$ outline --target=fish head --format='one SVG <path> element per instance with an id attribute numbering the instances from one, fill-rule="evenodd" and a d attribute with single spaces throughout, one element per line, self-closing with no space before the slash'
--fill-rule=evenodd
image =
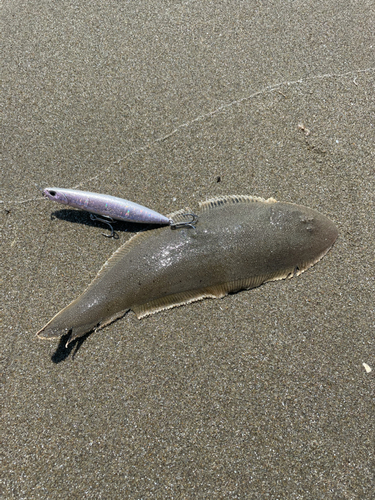
<path id="1" fill-rule="evenodd" d="M 69 200 L 67 196 L 64 192 L 64 190 L 56 188 L 45 188 L 43 191 L 43 195 L 47 198 L 58 203 L 67 205 L 69 204 Z"/>
<path id="2" fill-rule="evenodd" d="M 287 251 L 293 261 L 300 263 L 296 267 L 296 274 L 298 275 L 321 259 L 330 249 L 338 237 L 338 230 L 335 224 L 328 218 L 316 211 L 307 207 L 288 203 L 276 203 L 271 208 L 270 223 L 275 226 L 274 236 L 276 244 L 278 239 L 280 239 L 280 247 Z"/>

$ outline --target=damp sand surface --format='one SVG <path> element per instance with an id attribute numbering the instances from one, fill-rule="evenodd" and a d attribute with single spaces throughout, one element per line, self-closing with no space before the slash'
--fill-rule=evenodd
<path id="1" fill-rule="evenodd" d="M 3 157 L 0 196 L 1 291 L 2 438 L 4 455 L 1 496 L 5 498 L 285 498 L 289 499 L 370 498 L 373 490 L 374 298 L 374 106 L 373 7 L 360 2 L 348 7 L 347 3 L 307 2 L 291 5 L 227 2 L 212 3 L 182 2 L 123 3 L 113 2 L 61 2 L 55 5 L 32 1 L 24 3 L 6 1 L 2 10 Z M 66 349 L 58 339 L 40 342 L 34 332 L 86 288 L 106 260 L 140 228 L 134 224 L 116 223 L 119 241 L 101 237 L 103 228 L 85 213 L 56 206 L 44 199 L 35 185 L 64 187 L 113 194 L 167 214 L 216 196 L 238 193 L 305 205 L 327 216 L 338 226 L 339 238 L 324 259 L 300 276 L 215 300 L 205 300 L 138 320 L 133 313 Z"/>

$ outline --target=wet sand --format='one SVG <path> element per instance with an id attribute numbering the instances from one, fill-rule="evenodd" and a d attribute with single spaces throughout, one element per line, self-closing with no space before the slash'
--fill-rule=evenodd
<path id="1" fill-rule="evenodd" d="M 5 2 L 2 12 L 3 154 L 0 198 L 2 274 L 1 327 L 2 401 L 1 440 L 4 444 L 1 498 L 65 499 L 70 498 L 209 498 L 368 499 L 373 493 L 375 269 L 374 244 L 375 65 L 372 21 L 375 9 L 364 2 L 340 2 L 246 3 L 153 2 L 149 3 L 60 2 Z M 102 238 L 103 229 L 85 213 L 64 210 L 42 198 L 37 186 L 77 187 L 128 198 L 165 214 L 221 194 L 249 194 L 307 205 L 330 217 L 339 227 L 339 240 L 323 260 L 296 279 L 268 284 L 218 300 L 207 300 L 138 320 L 133 313 L 65 350 L 63 341 L 39 341 L 34 335 L 50 318 L 85 289 L 107 258 L 140 227 L 118 224 L 119 241 Z M 373 369 L 367 374 L 363 362 Z"/>

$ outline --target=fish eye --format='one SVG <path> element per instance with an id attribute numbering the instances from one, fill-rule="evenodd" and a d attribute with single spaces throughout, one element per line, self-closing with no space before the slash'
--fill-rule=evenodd
<path id="1" fill-rule="evenodd" d="M 50 190 L 49 193 L 51 196 L 55 196 L 56 194 L 56 192 L 52 190 Z"/>

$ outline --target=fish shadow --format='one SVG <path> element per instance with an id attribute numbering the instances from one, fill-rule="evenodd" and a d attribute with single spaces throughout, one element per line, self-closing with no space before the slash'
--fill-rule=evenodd
<path id="1" fill-rule="evenodd" d="M 110 229 L 107 224 L 97 220 L 93 220 L 89 217 L 91 213 L 72 209 L 63 209 L 55 211 L 51 215 L 51 220 L 57 219 L 67 221 L 75 224 L 79 224 L 92 227 L 99 227 L 108 230 L 108 235 L 105 233 L 106 236 L 110 236 Z M 162 227 L 158 225 L 144 224 L 113 220 L 111 224 L 115 232 L 128 232 L 135 233 L 160 227 Z"/>
<path id="2" fill-rule="evenodd" d="M 60 338 L 59 344 L 56 349 L 54 353 L 51 357 L 52 363 L 58 364 L 66 359 L 72 352 L 72 358 L 74 358 L 85 341 L 91 336 L 94 331 L 89 332 L 83 336 L 75 339 L 67 345 L 67 341 L 68 342 L 71 335 L 71 331 L 64 335 Z"/>
<path id="3" fill-rule="evenodd" d="M 97 332 L 97 329 L 93 328 L 92 330 L 88 332 L 84 335 L 76 338 L 70 342 L 69 341 L 72 333 L 72 329 L 66 334 L 61 337 L 58 345 L 55 352 L 51 357 L 52 363 L 58 364 L 66 359 L 72 352 L 72 358 L 74 361 L 74 358 L 83 344 L 93 333 Z M 113 324 L 121 320 L 127 313 L 123 314 L 125 315 L 119 317 L 112 321 Z"/>

